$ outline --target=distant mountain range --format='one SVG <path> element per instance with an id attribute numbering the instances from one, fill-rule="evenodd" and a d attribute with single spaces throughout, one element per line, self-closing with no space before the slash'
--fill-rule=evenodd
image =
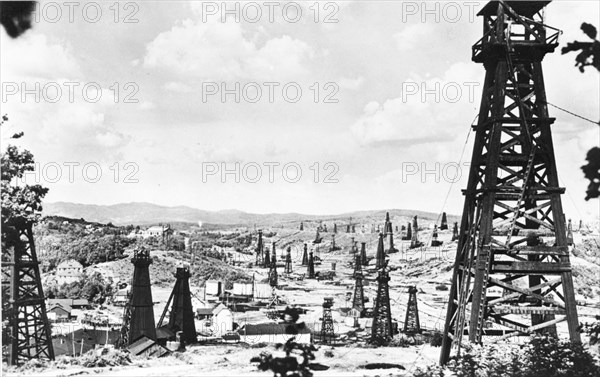
<path id="1" fill-rule="evenodd" d="M 109 205 L 96 205 L 65 202 L 43 203 L 43 216 L 62 216 L 77 219 L 82 218 L 89 222 L 110 223 L 117 225 L 143 225 L 156 224 L 160 222 L 183 223 L 191 223 L 196 224 L 200 221 L 207 224 L 240 225 L 273 225 L 293 222 L 327 220 L 340 220 L 340 225 L 348 223 L 351 218 L 358 221 L 372 218 L 382 222 L 385 216 L 385 210 L 360 211 L 336 215 L 311 215 L 294 213 L 274 214 L 254 214 L 236 210 L 208 211 L 185 206 L 168 207 L 144 202 L 124 203 Z M 411 217 L 415 215 L 422 219 L 435 221 L 439 215 L 434 213 L 412 210 L 389 209 L 391 216 Z M 457 216 L 448 215 L 448 222 L 459 221 Z"/>

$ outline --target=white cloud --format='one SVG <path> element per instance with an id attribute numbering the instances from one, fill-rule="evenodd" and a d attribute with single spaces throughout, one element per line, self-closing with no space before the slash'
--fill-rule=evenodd
<path id="1" fill-rule="evenodd" d="M 362 116 L 351 126 L 351 131 L 357 140 L 363 145 L 400 142 L 411 143 L 430 142 L 440 140 L 451 141 L 455 136 L 455 131 L 468 124 L 476 112 L 478 104 L 479 82 L 473 78 L 475 70 L 463 63 L 458 63 L 448 68 L 443 78 L 432 78 L 424 80 L 418 77 L 405 81 L 401 86 L 402 92 L 400 96 L 383 102 L 371 101 L 364 108 Z"/>
<path id="2" fill-rule="evenodd" d="M 364 77 L 360 76 L 359 77 L 353 78 L 343 77 L 341 78 L 337 81 L 340 88 L 345 89 L 351 90 L 355 90 L 359 89 L 363 85 L 365 81 Z"/>
<path id="3" fill-rule="evenodd" d="M 24 80 L 55 80 L 67 77 L 72 78 L 81 78 L 81 68 L 68 43 L 51 40 L 46 36 L 30 32 L 17 39 L 11 39 L 4 33 L 0 33 L 0 42 L 2 49 L 0 64 L 0 70 L 3 81 Z"/>
<path id="4" fill-rule="evenodd" d="M 430 24 L 424 23 L 407 24 L 402 31 L 393 35 L 394 40 L 395 40 L 397 48 L 401 51 L 407 51 L 413 49 L 417 45 L 422 43 L 422 41 L 430 35 L 433 28 Z"/>
<path id="5" fill-rule="evenodd" d="M 222 23 L 211 19 L 204 23 L 187 19 L 170 30 L 162 33 L 146 46 L 146 54 L 144 58 L 144 66 L 148 68 L 162 68 L 176 74 L 212 80 L 229 80 L 249 78 L 254 79 L 263 79 L 298 78 L 306 73 L 306 64 L 312 55 L 311 48 L 304 42 L 286 35 L 268 40 L 260 48 L 253 38 L 247 39 L 239 23 L 231 22 Z"/>
<path id="6" fill-rule="evenodd" d="M 183 83 L 171 81 L 164 84 L 163 88 L 170 91 L 178 93 L 189 93 L 193 91 L 193 89 L 189 86 Z"/>

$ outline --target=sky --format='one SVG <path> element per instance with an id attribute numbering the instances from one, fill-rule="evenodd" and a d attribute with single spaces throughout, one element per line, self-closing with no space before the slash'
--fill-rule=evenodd
<path id="1" fill-rule="evenodd" d="M 14 132 L 25 131 L 18 144 L 32 151 L 39 165 L 36 174 L 27 175 L 26 183 L 38 181 L 51 189 L 45 200 L 95 204 L 146 202 L 170 206 L 184 205 L 207 210 L 237 209 L 257 213 L 337 214 L 357 210 L 402 208 L 461 214 L 474 133 L 469 130 L 478 110 L 485 67 L 471 61 L 471 47 L 481 36 L 482 20 L 475 14 L 485 2 L 394 2 L 390 1 L 218 2 L 180 1 L 112 2 L 42 2 L 36 11 L 33 29 L 14 41 L 0 30 L 0 78 L 2 82 L 1 114 L 8 114 L 10 121 L 2 127 L 2 147 Z M 558 118 L 552 129 L 561 186 L 568 188 L 562 199 L 567 218 L 598 219 L 598 201 L 584 201 L 587 183 L 581 172 L 587 150 L 600 144 L 600 128 L 551 107 L 550 116 Z M 591 68 L 581 74 L 574 66 L 574 54 L 562 55 L 558 50 L 543 60 L 548 102 L 595 120 L 600 119 L 600 74 Z M 583 21 L 598 25 L 600 6 L 597 1 L 554 1 L 546 8 L 547 24 L 563 30 L 559 43 L 588 39 L 578 28 Z"/>

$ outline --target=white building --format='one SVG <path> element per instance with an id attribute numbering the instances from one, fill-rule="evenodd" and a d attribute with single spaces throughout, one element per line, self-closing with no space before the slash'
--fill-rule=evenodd
<path id="1" fill-rule="evenodd" d="M 163 234 L 163 227 L 161 226 L 152 226 L 142 232 L 142 237 L 144 238 L 148 238 L 153 237 L 162 238 Z"/>
<path id="2" fill-rule="evenodd" d="M 57 267 L 56 274 L 56 279 L 58 284 L 61 285 L 65 283 L 69 283 L 79 281 L 83 273 L 83 268 L 82 264 L 77 261 L 73 259 L 69 259 L 60 263 Z"/>
<path id="3" fill-rule="evenodd" d="M 201 321 L 199 328 L 197 327 L 198 332 L 210 334 L 214 336 L 222 336 L 233 329 L 233 314 L 226 306 L 221 303 L 213 307 L 199 308 L 196 311 L 197 318 Z"/>

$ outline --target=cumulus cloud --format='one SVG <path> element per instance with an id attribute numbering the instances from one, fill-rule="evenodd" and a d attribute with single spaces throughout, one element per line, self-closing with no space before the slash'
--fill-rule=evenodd
<path id="1" fill-rule="evenodd" d="M 393 37 L 396 43 L 396 47 L 401 51 L 408 51 L 414 48 L 417 44 L 422 42 L 424 38 L 428 37 L 433 29 L 432 25 L 425 23 L 416 23 L 414 24 L 407 24 L 402 31 L 393 35 Z"/>
<path id="2" fill-rule="evenodd" d="M 64 41 L 51 40 L 47 36 L 33 33 L 27 33 L 23 36 L 17 39 L 10 39 L 3 32 L 1 36 L 2 53 L 0 56 L 0 71 L 4 81 L 33 79 L 34 80 L 50 80 L 69 77 L 70 78 L 77 78 L 81 77 L 81 68 L 68 43 Z M 28 57 L 25 59 L 18 57 Z"/>
<path id="3" fill-rule="evenodd" d="M 161 33 L 147 45 L 143 64 L 147 68 L 161 68 L 173 73 L 188 77 L 193 77 L 212 80 L 261 79 L 298 78 L 306 73 L 306 64 L 312 56 L 312 49 L 304 42 L 286 35 L 267 40 L 262 46 L 258 45 L 254 38 L 247 38 L 240 23 L 230 22 L 223 23 L 209 18 L 208 22 L 193 21 L 188 19 L 181 22 L 170 30 Z"/>
<path id="4" fill-rule="evenodd" d="M 369 145 L 385 143 L 401 143 L 410 144 L 435 141 L 451 141 L 455 138 L 455 134 L 466 127 L 476 113 L 480 83 L 474 77 L 476 71 L 462 63 L 457 63 L 449 68 L 441 79 L 436 77 L 427 79 L 415 77 L 402 83 L 400 96 L 383 102 L 373 101 L 366 104 L 360 117 L 350 128 L 352 133 L 359 142 L 364 145 Z"/>

